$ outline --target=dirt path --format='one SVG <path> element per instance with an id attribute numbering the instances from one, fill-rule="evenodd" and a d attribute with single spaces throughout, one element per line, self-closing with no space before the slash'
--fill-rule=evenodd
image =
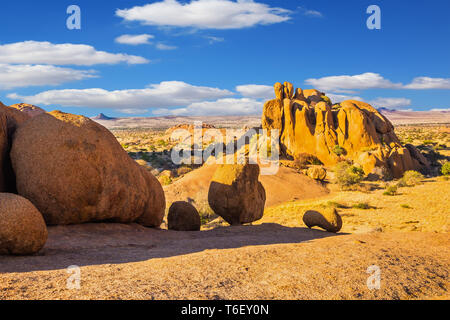
<path id="1" fill-rule="evenodd" d="M 446 234 L 413 232 L 350 234 L 335 235 L 317 230 L 285 227 L 275 224 L 221 228 L 199 232 L 178 232 L 148 229 L 135 225 L 101 224 L 90 224 L 78 226 L 51 227 L 49 231 L 50 238 L 44 250 L 40 255 L 32 257 L 0 257 L 0 299 L 253 299 L 398 299 L 427 298 L 445 296 L 449 287 L 448 272 L 450 265 L 450 237 Z M 70 290 L 66 288 L 67 275 L 65 267 L 78 264 L 81 268 L 81 290 Z M 372 264 L 381 268 L 381 289 L 372 291 L 367 288 L 367 269 Z"/>

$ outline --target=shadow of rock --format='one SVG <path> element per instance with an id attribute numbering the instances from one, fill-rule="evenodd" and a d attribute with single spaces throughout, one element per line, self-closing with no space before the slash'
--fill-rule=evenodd
<path id="1" fill-rule="evenodd" d="M 189 254 L 209 250 L 231 249 L 249 246 L 257 246 L 277 244 L 300 243 L 322 238 L 341 235 L 313 229 L 285 227 L 277 224 L 265 224 L 253 226 L 244 226 L 222 227 L 207 231 L 193 232 L 180 232 L 156 229 L 148 229 L 136 224 L 113 224 L 99 223 L 78 225 L 49 227 L 49 238 L 45 247 L 38 255 L 25 257 L 17 256 L 0 256 L 0 272 L 25 272 L 64 269 L 71 265 L 84 266 L 138 262 L 156 258 L 162 258 Z"/>

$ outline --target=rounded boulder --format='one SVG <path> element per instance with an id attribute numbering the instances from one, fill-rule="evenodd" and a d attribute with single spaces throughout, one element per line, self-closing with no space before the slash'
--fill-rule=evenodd
<path id="1" fill-rule="evenodd" d="M 42 214 L 47 224 L 54 225 L 76 224 L 89 222 L 106 221 L 125 223 L 133 222 L 143 216 L 148 227 L 159 227 L 162 222 L 164 209 L 164 194 L 161 187 L 154 177 L 130 158 L 110 131 L 92 120 L 81 116 L 54 111 L 31 118 L 18 129 L 14 137 L 11 158 L 15 173 L 18 193 L 31 201 Z"/>
<path id="2" fill-rule="evenodd" d="M 337 233 L 341 230 L 342 226 L 342 219 L 335 208 L 326 208 L 320 212 L 312 210 L 306 212 L 303 217 L 303 221 L 308 228 L 311 228 L 316 226 L 321 228 L 329 232 Z"/>
<path id="3" fill-rule="evenodd" d="M 208 196 L 208 201 L 210 206 L 216 214 L 220 216 L 227 222 L 232 225 L 236 225 L 253 222 L 262 218 L 264 211 L 266 196 L 265 189 L 258 180 L 260 171 L 259 166 L 255 164 L 235 165 L 230 165 L 226 164 L 218 167 L 215 172 L 210 185 Z"/>
<path id="4" fill-rule="evenodd" d="M 201 221 L 200 216 L 197 210 L 194 206 L 187 202 L 182 201 L 178 201 L 173 203 L 169 209 L 168 218 L 168 229 L 178 231 L 200 231 L 201 225 Z"/>
<path id="5" fill-rule="evenodd" d="M 31 202 L 24 198 L 13 194 L 5 193 L 0 193 L 0 254 L 23 255 L 30 255 L 36 253 L 43 248 L 47 240 L 48 234 L 44 219 L 41 214 Z"/>

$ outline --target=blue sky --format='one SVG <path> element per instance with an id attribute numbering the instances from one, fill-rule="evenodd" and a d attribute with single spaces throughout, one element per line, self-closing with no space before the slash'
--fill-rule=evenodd
<path id="1" fill-rule="evenodd" d="M 149 1 L 114 0 L 28 1 L 19 0 L 2 3 L 0 14 L 0 101 L 6 104 L 25 102 L 38 105 L 48 110 L 56 109 L 91 116 L 101 112 L 114 116 L 261 114 L 263 101 L 274 96 L 270 87 L 277 81 L 289 81 L 302 88 L 317 88 L 325 92 L 336 102 L 350 98 L 357 98 L 381 107 L 421 110 L 450 108 L 450 2 L 446 0 L 414 1 L 347 0 L 343 1 L 315 0 L 278 1 L 268 0 L 209 0 L 185 1 L 167 0 Z M 67 6 L 77 4 L 81 10 L 81 30 L 70 30 L 66 28 Z M 374 4 L 381 8 L 381 30 L 369 30 L 366 25 L 368 6 Z"/>

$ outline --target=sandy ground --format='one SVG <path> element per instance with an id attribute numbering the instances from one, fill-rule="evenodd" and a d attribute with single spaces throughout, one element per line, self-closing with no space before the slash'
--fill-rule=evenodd
<path id="1" fill-rule="evenodd" d="M 284 227 L 276 224 L 220 228 L 209 231 L 187 233 L 147 229 L 134 225 L 91 224 L 82 226 L 51 227 L 49 243 L 40 255 L 32 257 L 0 257 L 0 299 L 275 299 L 399 299 L 432 298 L 445 296 L 449 290 L 448 272 L 450 264 L 450 242 L 448 234 L 436 234 L 413 232 L 385 233 L 373 233 L 353 235 L 335 235 L 317 230 Z M 66 289 L 67 280 L 70 276 L 65 268 L 71 265 L 79 265 L 81 269 L 81 289 Z M 367 267 L 377 265 L 381 271 L 381 290 L 370 290 L 367 286 Z"/>

